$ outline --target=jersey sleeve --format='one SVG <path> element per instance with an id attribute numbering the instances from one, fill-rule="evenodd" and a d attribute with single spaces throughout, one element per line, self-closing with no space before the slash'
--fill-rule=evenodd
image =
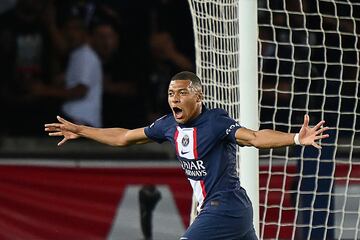
<path id="1" fill-rule="evenodd" d="M 164 118 L 167 116 L 163 116 L 163 117 L 158 119 L 150 125 L 147 127 L 145 127 L 144 131 L 147 137 L 152 140 L 156 142 L 161 143 L 167 140 L 165 136 L 165 132 L 164 131 L 165 127 L 165 123 Z"/>
<path id="2" fill-rule="evenodd" d="M 223 110 L 219 110 L 219 111 L 216 115 L 212 120 L 213 133 L 215 134 L 218 139 L 223 140 L 225 139 L 231 142 L 236 143 L 236 141 L 235 134 L 237 129 L 241 128 L 240 124 L 235 120 L 229 116 L 227 112 Z"/>

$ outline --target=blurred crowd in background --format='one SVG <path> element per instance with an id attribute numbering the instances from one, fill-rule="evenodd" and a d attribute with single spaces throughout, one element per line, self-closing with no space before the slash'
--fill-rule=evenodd
<path id="1" fill-rule="evenodd" d="M 141 0 L 137 1 L 123 0 L 9 0 L 0 2 L 0 100 L 2 104 L 0 131 L 4 136 L 29 135 L 43 135 L 43 123 L 55 121 L 58 115 L 80 124 L 84 124 L 96 127 L 116 127 L 134 128 L 146 125 L 169 111 L 167 104 L 167 86 L 172 75 L 181 70 L 194 71 L 194 45 L 192 23 L 187 1 L 179 0 Z"/>
<path id="2" fill-rule="evenodd" d="M 261 120 L 268 123 L 262 127 L 272 127 L 274 112 L 276 122 L 286 124 L 290 114 L 292 119 L 297 118 L 296 122 L 301 123 L 307 108 L 314 123 L 322 119 L 326 120 L 328 126 L 340 128 L 348 128 L 354 123 L 353 114 L 356 110 L 356 102 L 360 95 L 356 93 L 359 67 L 358 62 L 358 50 L 360 46 L 358 39 L 360 31 L 360 12 L 358 6 L 349 2 L 345 4 L 329 1 L 313 1 L 309 0 L 297 1 L 286 0 L 282 1 L 268 1 L 258 0 L 259 50 L 259 55 L 262 59 L 259 67 L 261 87 L 263 91 L 261 102 Z M 280 125 L 279 130 L 287 131 L 286 126 L 282 130 Z M 292 96 L 290 92 L 294 92 L 296 97 Z M 338 113 L 345 113 L 339 117 Z M 351 117 L 347 119 L 346 114 Z"/>
<path id="3" fill-rule="evenodd" d="M 77 123 L 98 127 L 111 127 L 116 126 L 131 128 L 147 125 L 170 110 L 167 105 L 167 88 L 171 76 L 183 70 L 195 71 L 195 56 L 192 20 L 187 1 L 183 0 L 29 0 L 1 0 L 0 6 L 0 99 L 2 106 L 0 121 L 0 134 L 13 136 L 20 135 L 43 135 L 43 123 L 54 121 L 57 114 Z M 300 123 L 307 108 L 315 122 L 324 117 L 330 126 L 351 126 L 353 119 L 338 122 L 337 111 L 352 113 L 356 110 L 355 103 L 360 91 L 356 92 L 356 81 L 358 77 L 358 55 L 359 43 L 356 36 L 360 32 L 359 11 L 351 11 L 354 21 L 342 16 L 350 16 L 349 6 L 339 4 L 336 10 L 332 3 L 317 4 L 313 1 L 288 1 L 276 0 L 272 1 L 258 0 L 259 52 L 259 77 L 262 94 L 260 101 L 260 120 L 267 123 L 261 127 L 272 128 L 274 114 L 278 129 L 287 131 L 286 126 L 290 113 Z M 292 99 L 292 91 L 297 92 L 296 99 Z M 319 109 L 325 110 L 324 116 Z"/>

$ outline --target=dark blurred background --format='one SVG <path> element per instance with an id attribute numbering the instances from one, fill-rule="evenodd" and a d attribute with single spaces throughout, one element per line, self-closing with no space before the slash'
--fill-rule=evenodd
<path id="1" fill-rule="evenodd" d="M 169 111 L 167 104 L 167 86 L 172 75 L 181 70 L 195 71 L 195 56 L 192 20 L 187 0 L 138 0 L 8 0 L 0 2 L 0 99 L 2 108 L 0 120 L 0 156 L 29 156 L 46 148 L 59 153 L 54 144 L 58 140 L 47 137 L 43 130 L 44 123 L 55 121 L 57 114 L 77 123 L 98 127 L 117 127 L 132 128 L 146 126 Z M 289 113 L 293 122 L 300 125 L 306 110 L 312 116 L 311 125 L 324 117 L 329 126 L 348 128 L 355 120 L 345 116 L 359 111 L 355 104 L 359 95 L 357 81 L 358 75 L 357 42 L 359 11 L 353 11 L 354 22 L 346 18 L 320 18 L 319 14 L 336 15 L 335 10 L 324 3 L 319 5 L 311 1 L 302 1 L 302 9 L 297 1 L 270 1 L 258 0 L 259 49 L 259 74 L 261 98 L 259 102 L 261 127 L 288 131 Z M 347 17 L 349 9 L 340 4 L 336 14 Z M 64 151 L 74 152 L 80 148 L 65 146 Z M 337 111 L 344 113 L 339 123 Z M 339 131 L 340 136 L 346 136 L 346 131 Z M 297 97 L 292 99 L 292 87 Z M 82 148 L 83 152 L 94 148 Z M 347 50 L 341 52 L 340 47 Z"/>
<path id="2" fill-rule="evenodd" d="M 45 147 L 48 138 L 43 130 L 44 123 L 56 121 L 56 114 L 75 122 L 98 127 L 114 127 L 134 128 L 145 126 L 169 111 L 167 104 L 167 88 L 169 80 L 176 72 L 183 70 L 194 71 L 194 42 L 191 16 L 187 1 L 179 0 L 134 1 L 124 0 L 10 0 L 0 2 L 0 98 L 2 105 L 0 128 L 0 152 L 3 156 L 21 154 L 18 150 L 19 145 L 31 152 Z"/>

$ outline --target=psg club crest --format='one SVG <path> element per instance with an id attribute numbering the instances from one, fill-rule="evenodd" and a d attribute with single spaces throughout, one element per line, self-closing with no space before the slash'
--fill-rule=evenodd
<path id="1" fill-rule="evenodd" d="M 182 139 L 182 144 L 185 148 L 189 143 L 189 136 L 185 134 Z"/>

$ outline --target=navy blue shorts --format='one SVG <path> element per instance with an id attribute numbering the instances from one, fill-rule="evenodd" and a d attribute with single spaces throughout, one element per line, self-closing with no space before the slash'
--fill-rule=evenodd
<path id="1" fill-rule="evenodd" d="M 209 211 L 203 211 L 198 215 L 194 221 L 187 230 L 183 236 L 179 240 L 257 240 L 253 224 L 253 215 L 252 206 L 243 209 L 243 214 L 238 217 L 222 215 L 215 212 Z"/>

